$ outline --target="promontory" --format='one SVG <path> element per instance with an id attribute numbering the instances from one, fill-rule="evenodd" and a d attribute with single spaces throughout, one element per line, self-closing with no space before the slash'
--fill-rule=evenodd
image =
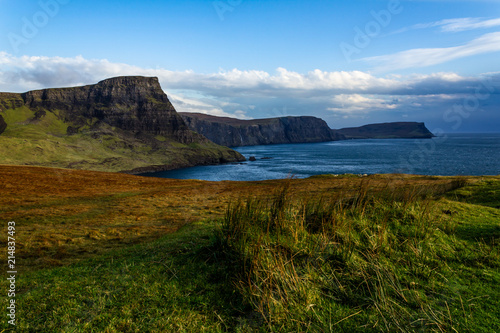
<path id="1" fill-rule="evenodd" d="M 215 164 L 226 162 L 243 161 L 244 157 L 236 151 L 216 144 L 188 128 L 163 91 L 156 77 L 127 76 L 107 79 L 96 84 L 69 88 L 59 88 L 30 91 L 23 93 L 0 93 L 0 164 L 32 165 L 103 171 L 141 172 L 165 170 L 189 166 Z"/>

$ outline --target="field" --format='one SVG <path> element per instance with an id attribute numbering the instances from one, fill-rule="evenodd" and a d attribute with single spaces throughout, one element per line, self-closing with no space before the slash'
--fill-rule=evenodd
<path id="1" fill-rule="evenodd" d="M 312 178 L 253 182 L 215 182 L 147 178 L 123 174 L 33 167 L 0 166 L 0 211 L 3 223 L 2 248 L 7 249 L 7 221 L 16 221 L 16 332 L 357 332 L 500 332 L 500 252 L 500 177 L 437 177 L 404 175 L 340 176 L 317 176 Z M 1 329 L 13 330 L 4 317 Z M 7 279 L 2 279 L 3 290 L 7 290 Z"/>

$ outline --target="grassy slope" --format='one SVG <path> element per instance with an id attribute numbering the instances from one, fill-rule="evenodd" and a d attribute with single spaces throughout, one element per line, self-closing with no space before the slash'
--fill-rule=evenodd
<path id="1" fill-rule="evenodd" d="M 98 137 L 94 136 L 96 129 L 91 127 L 98 119 L 88 120 L 88 128 L 81 133 L 70 135 L 65 134 L 69 125 L 59 118 L 57 110 L 51 111 L 46 110 L 46 114 L 38 120 L 33 120 L 36 114 L 24 105 L 17 108 L 5 109 L 0 112 L 8 126 L 4 133 L 0 134 L 0 155 L 2 159 L 0 163 L 15 165 L 30 165 L 115 172 L 156 165 L 171 165 L 175 167 L 192 166 L 194 161 L 201 160 L 203 156 L 212 157 L 217 161 L 219 156 L 229 159 L 228 148 L 209 143 L 185 145 L 160 136 L 155 137 L 161 147 L 154 149 L 149 145 L 134 139 L 115 128 L 103 124 L 97 129 Z"/>
<path id="2" fill-rule="evenodd" d="M 247 182 L 211 182 L 156 179 L 114 174 L 29 167 L 0 166 L 0 212 L 4 220 L 16 220 L 18 271 L 18 331 L 63 332 L 141 332 L 145 331 L 200 332 L 264 330 L 269 331 L 397 331 L 393 315 L 402 314 L 414 322 L 401 321 L 400 325 L 410 331 L 498 331 L 500 325 L 497 301 L 500 296 L 500 283 L 498 243 L 500 236 L 500 215 L 498 209 L 482 205 L 498 202 L 499 177 L 469 177 L 470 185 L 445 194 L 439 194 L 459 184 L 450 177 L 418 177 L 399 175 L 320 177 L 292 181 L 283 205 L 287 223 L 306 238 L 316 242 L 294 242 L 293 233 L 272 234 L 267 247 L 270 254 L 279 249 L 274 258 L 281 258 L 285 249 L 296 256 L 280 263 L 294 263 L 296 272 L 272 285 L 261 284 L 261 290 L 272 289 L 297 279 L 296 294 L 287 296 L 287 303 L 273 302 L 264 312 L 258 305 L 269 299 L 256 292 L 249 294 L 244 281 L 259 284 L 259 275 L 250 275 L 250 280 L 240 278 L 249 273 L 242 264 L 249 252 L 240 251 L 267 238 L 258 228 L 248 235 L 258 239 L 238 248 L 219 227 L 228 203 L 243 197 L 243 207 L 250 192 L 256 199 L 265 198 L 282 187 L 285 181 Z M 350 246 L 345 247 L 352 255 L 340 267 L 337 261 L 324 259 L 330 248 L 316 246 L 322 234 L 312 229 L 300 229 L 300 220 L 294 212 L 304 206 L 299 203 L 314 202 L 321 197 L 323 201 L 344 199 L 346 226 L 359 226 L 352 229 Z M 408 205 L 366 203 L 363 215 L 353 199 L 357 196 L 382 198 L 386 194 L 403 193 L 397 197 Z M 400 239 L 392 252 L 389 246 L 377 252 L 370 233 L 382 240 Z M 264 200 L 254 211 L 266 222 L 272 211 Z M 429 233 L 416 233 L 413 222 L 431 226 Z M 396 224 L 390 216 L 402 217 L 409 225 Z M 458 193 L 473 193 L 473 201 L 463 196 L 457 201 Z M 382 234 L 378 223 L 385 220 L 388 226 Z M 279 266 L 289 272 L 291 267 L 272 264 L 276 271 Z M 387 284 L 376 284 L 384 280 L 396 282 Z M 410 300 L 407 305 L 398 293 Z M 4 319 L 1 328 L 10 328 Z M 326 261 L 318 266 L 318 257 Z M 341 284 L 345 290 L 333 290 Z M 339 285 L 332 282 L 335 275 Z M 358 272 L 365 274 L 361 281 Z"/>

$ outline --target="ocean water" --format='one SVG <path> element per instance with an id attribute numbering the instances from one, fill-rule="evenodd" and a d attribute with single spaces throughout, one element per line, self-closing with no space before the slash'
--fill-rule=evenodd
<path id="1" fill-rule="evenodd" d="M 210 166 L 202 166 L 154 173 L 142 174 L 146 176 L 180 179 L 197 179 L 214 181 L 227 180 L 255 180 L 280 179 L 289 177 L 302 178 L 320 174 L 344 174 L 407 173 L 423 175 L 500 175 L 500 133 L 489 133 L 487 134 L 446 134 L 430 139 L 377 139 L 353 140 L 308 144 L 292 144 L 239 147 L 235 149 L 246 157 L 255 156 L 256 161 Z"/>

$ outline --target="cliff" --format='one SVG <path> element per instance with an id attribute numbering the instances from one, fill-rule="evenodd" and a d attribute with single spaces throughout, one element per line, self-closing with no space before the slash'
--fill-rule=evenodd
<path id="1" fill-rule="evenodd" d="M 69 88 L 60 88 L 31 91 L 22 94 L 0 93 L 0 143 L 3 143 L 0 152 L 3 164 L 23 164 L 109 171 L 127 171 L 132 172 L 160 170 L 191 166 L 245 160 L 240 154 L 226 147 L 218 146 L 201 135 L 190 130 L 184 121 L 176 111 L 161 88 L 157 78 L 133 76 L 111 78 L 92 85 Z"/>
<path id="2" fill-rule="evenodd" d="M 285 117 L 251 120 L 242 120 L 224 117 L 218 117 L 196 113 L 180 113 L 190 129 L 199 133 L 218 144 L 230 147 L 290 143 L 301 143 L 324 142 L 342 139 L 343 137 L 330 129 L 324 120 L 318 118 L 309 116 L 295 117 Z"/>
<path id="3" fill-rule="evenodd" d="M 246 120 L 224 117 L 219 117 L 197 113 L 184 113 L 179 113 L 190 129 L 199 133 L 218 144 L 230 147 L 290 143 L 306 143 L 331 141 L 348 139 L 387 138 L 431 138 L 435 136 L 425 127 L 424 123 L 414 122 L 398 122 L 371 124 L 358 127 L 343 128 L 338 130 L 330 129 L 326 122 L 319 118 L 309 116 L 295 117 L 285 117 L 262 119 Z"/>
<path id="4" fill-rule="evenodd" d="M 191 132 L 176 111 L 161 87 L 156 77 L 117 77 L 102 81 L 94 85 L 73 88 L 51 89 L 32 91 L 22 94 L 26 106 L 33 110 L 62 110 L 62 118 L 65 122 L 72 123 L 76 126 L 85 126 L 88 120 L 93 118 L 126 131 L 141 132 L 157 135 L 163 135 L 183 143 L 197 142 L 204 139 Z"/>
<path id="5" fill-rule="evenodd" d="M 364 139 L 373 138 L 377 139 L 394 138 L 431 138 L 435 136 L 425 127 L 424 123 L 418 122 L 394 122 L 390 123 L 369 124 L 359 127 L 343 128 L 336 131 L 343 135 L 348 139 Z"/>

